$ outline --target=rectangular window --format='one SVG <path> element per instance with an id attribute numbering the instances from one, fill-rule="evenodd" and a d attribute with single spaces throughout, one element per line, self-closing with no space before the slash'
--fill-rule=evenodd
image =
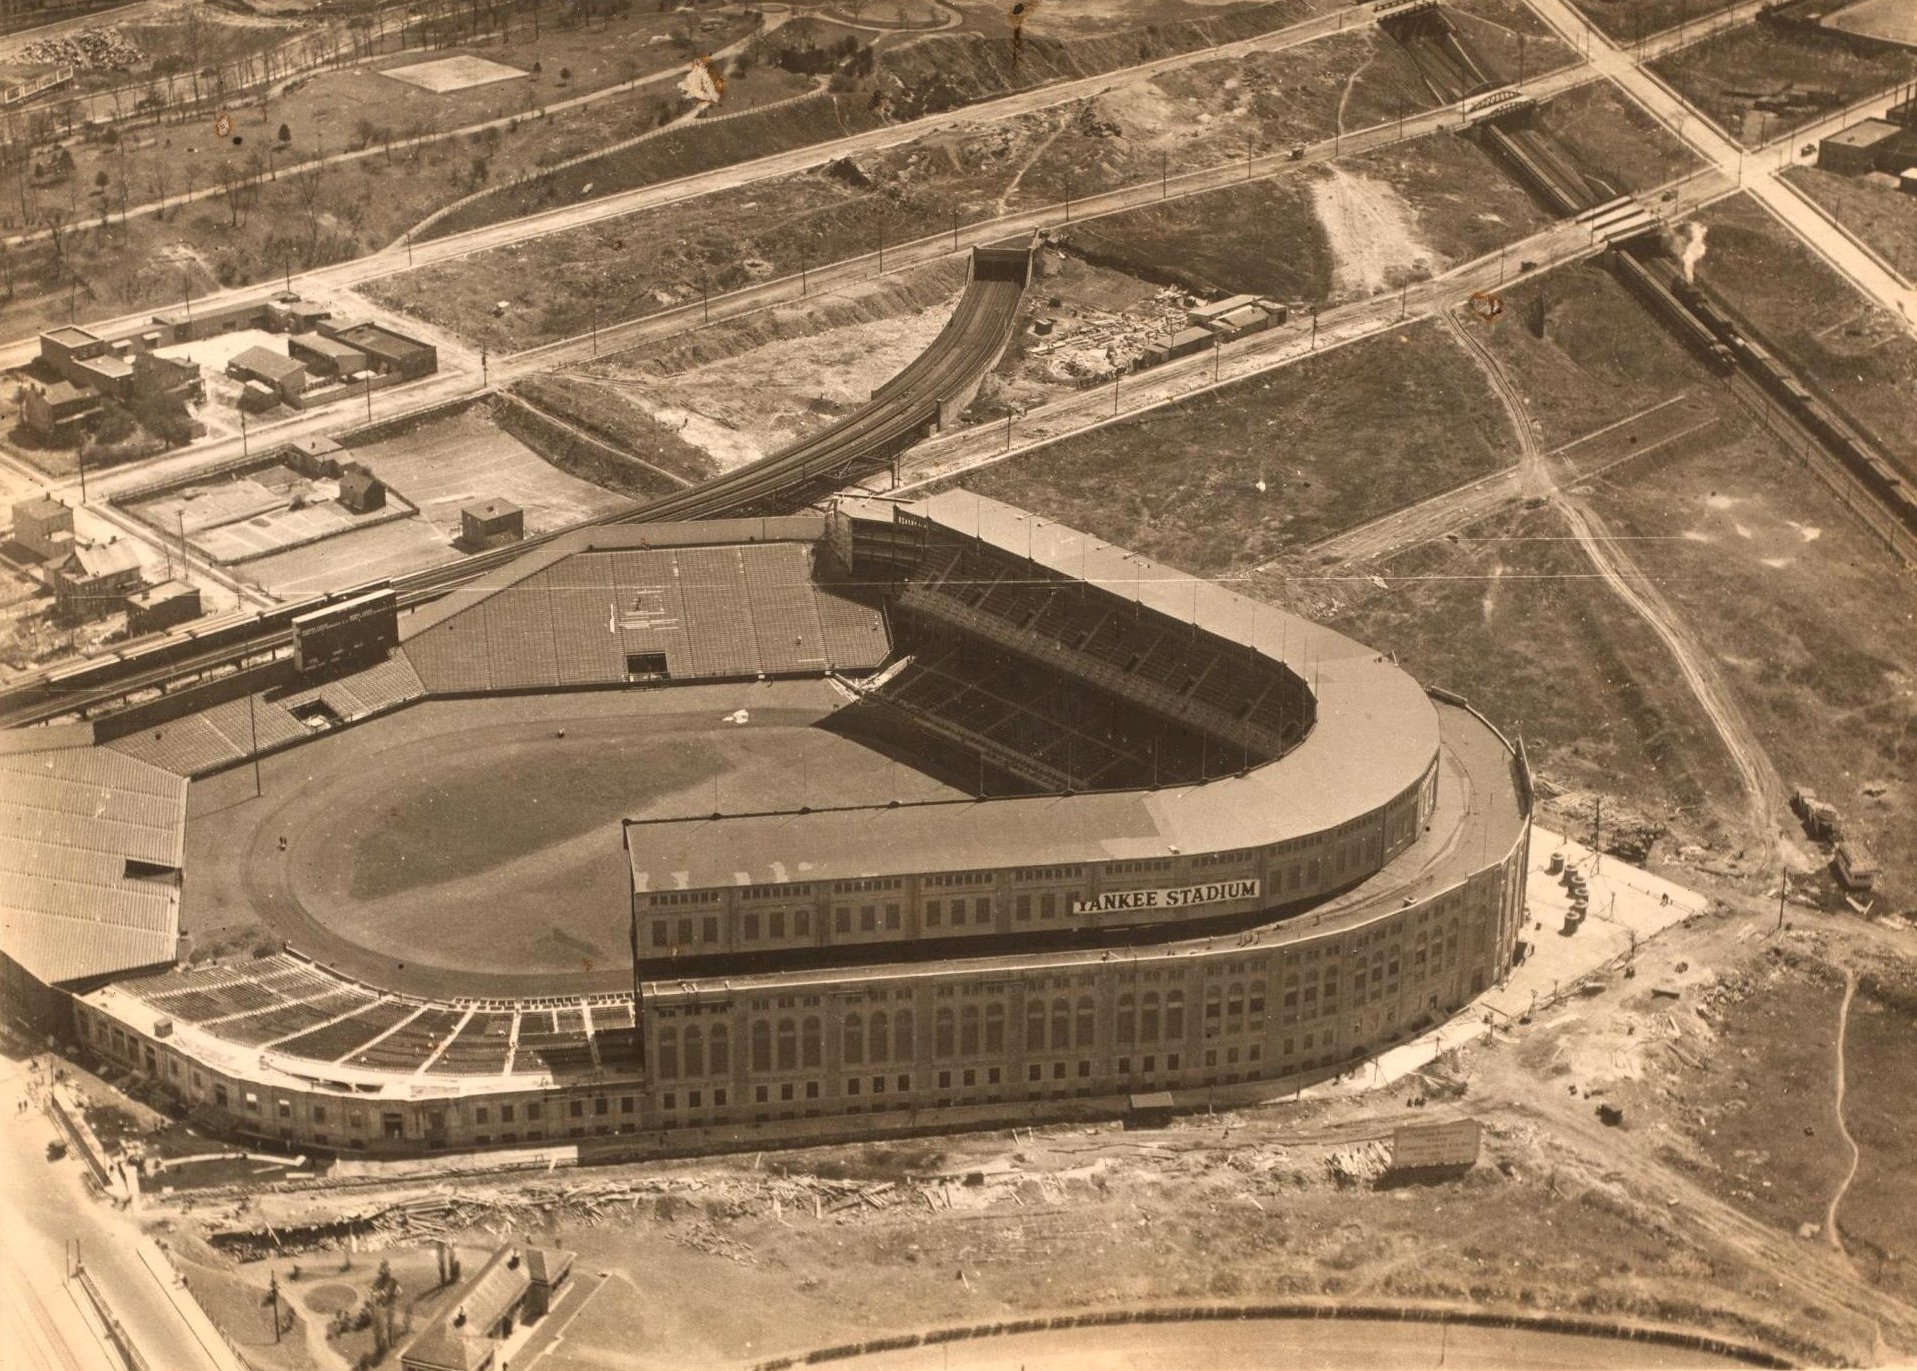
<path id="1" fill-rule="evenodd" d="M 1055 918 L 1057 911 L 1057 898 L 1055 894 L 1047 892 L 1040 895 L 1039 909 L 1041 918 L 1046 919 Z"/>
<path id="2" fill-rule="evenodd" d="M 1014 897 L 1014 917 L 1018 920 L 1030 920 L 1032 912 L 1032 903 L 1030 894 L 1020 893 Z"/>
<path id="3" fill-rule="evenodd" d="M 488 1106 L 475 1106 L 474 1117 L 475 1124 L 485 1124 L 490 1122 Z"/>
<path id="4" fill-rule="evenodd" d="M 526 1117 L 528 1121 L 539 1121 L 543 1115 L 543 1105 L 538 1102 L 529 1102 L 526 1107 Z"/>
<path id="5" fill-rule="evenodd" d="M 872 905 L 863 905 L 860 909 L 860 931 L 865 932 L 876 931 L 876 908 Z"/>
<path id="6" fill-rule="evenodd" d="M 840 905 L 834 907 L 834 925 L 836 933 L 847 934 L 851 931 L 851 911 L 849 906 Z"/>
<path id="7" fill-rule="evenodd" d="M 897 1077 L 897 1089 L 901 1092 L 909 1092 L 911 1079 L 909 1074 L 902 1074 Z"/>
<path id="8" fill-rule="evenodd" d="M 653 920 L 651 928 L 651 935 L 652 947 L 663 948 L 671 945 L 667 920 Z"/>
<path id="9" fill-rule="evenodd" d="M 793 937 L 810 937 L 810 910 L 795 910 L 793 914 Z"/>
<path id="10" fill-rule="evenodd" d="M 898 930 L 901 925 L 901 905 L 895 902 L 888 902 L 885 906 L 885 927 L 889 930 Z"/>
<path id="11" fill-rule="evenodd" d="M 514 1122 L 515 1106 L 508 1104 L 500 1105 L 500 1121 L 503 1123 L 509 1123 Z"/>
<path id="12" fill-rule="evenodd" d="M 714 1103 L 716 1107 L 724 1107 L 727 1103 L 727 1091 L 723 1088 L 717 1088 L 713 1092 Z"/>
<path id="13" fill-rule="evenodd" d="M 719 922 L 717 916 L 708 915 L 702 918 L 702 941 L 708 944 L 716 944 L 719 940 Z"/>
<path id="14" fill-rule="evenodd" d="M 680 946 L 688 946 L 692 944 L 693 923 L 690 917 L 682 917 L 677 920 L 677 940 Z"/>
<path id="15" fill-rule="evenodd" d="M 757 941 L 760 936 L 760 920 L 758 912 L 747 912 L 742 917 L 742 939 L 749 941 Z"/>
<path id="16" fill-rule="evenodd" d="M 774 910 L 768 915 L 769 935 L 772 939 L 783 939 L 785 935 L 785 912 L 781 910 Z"/>
<path id="17" fill-rule="evenodd" d="M 990 897 L 979 897 L 974 902 L 974 917 L 977 922 L 989 922 L 992 915 L 992 903 Z"/>
<path id="18" fill-rule="evenodd" d="M 569 1102 L 568 1111 L 570 1117 L 578 1118 L 583 1117 L 584 1111 L 584 1102 L 580 1100 L 574 1100 Z"/>
<path id="19" fill-rule="evenodd" d="M 928 926 L 939 926 L 941 922 L 941 902 L 937 899 L 926 901 L 924 923 Z"/>
<path id="20" fill-rule="evenodd" d="M 622 1097 L 620 1111 L 623 1114 L 631 1114 L 635 1112 L 635 1101 L 634 1097 Z"/>

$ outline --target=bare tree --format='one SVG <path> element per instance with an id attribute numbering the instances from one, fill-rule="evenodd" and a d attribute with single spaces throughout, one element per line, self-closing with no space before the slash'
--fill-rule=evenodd
<path id="1" fill-rule="evenodd" d="M 288 172 L 293 185 L 296 202 L 302 214 L 305 231 L 305 243 L 302 255 L 302 266 L 310 268 L 315 262 L 321 225 L 323 172 L 317 165 L 307 163 Z"/>
<path id="2" fill-rule="evenodd" d="M 166 158 L 156 154 L 149 167 L 148 178 L 158 205 L 157 218 L 163 222 L 168 188 Z"/>
<path id="3" fill-rule="evenodd" d="M 223 194 L 229 211 L 229 226 L 238 230 L 244 223 L 243 212 L 247 187 L 247 181 L 243 173 L 235 170 L 231 163 L 223 161 L 218 172 L 218 183 Z"/>

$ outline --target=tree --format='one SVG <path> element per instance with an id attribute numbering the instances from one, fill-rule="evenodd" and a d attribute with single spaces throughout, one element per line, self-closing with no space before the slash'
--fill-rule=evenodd
<path id="1" fill-rule="evenodd" d="M 569 83 L 572 74 L 569 67 L 562 67 L 559 73 L 559 80 L 561 84 Z"/>
<path id="2" fill-rule="evenodd" d="M 292 133 L 287 123 L 282 122 L 277 131 L 277 141 L 283 145 L 290 144 L 292 137 Z"/>
<path id="3" fill-rule="evenodd" d="M 374 1309 L 373 1327 L 376 1346 L 382 1354 L 393 1345 L 396 1307 L 400 1293 L 400 1285 L 391 1272 L 389 1262 L 383 1259 L 371 1287 Z"/>

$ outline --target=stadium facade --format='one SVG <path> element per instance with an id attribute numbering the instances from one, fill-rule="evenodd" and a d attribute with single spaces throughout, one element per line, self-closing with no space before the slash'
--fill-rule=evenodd
<path id="1" fill-rule="evenodd" d="M 1170 1094 L 1191 1103 L 1321 1079 L 1455 1012 L 1507 973 L 1519 945 L 1532 803 L 1523 753 L 1467 706 L 1340 634 L 1006 505 L 957 491 L 916 502 L 844 501 L 828 516 L 598 529 L 559 539 L 400 623 L 399 644 L 306 681 L 289 664 L 270 686 L 135 728 L 96 720 L 90 744 L 68 728 L 43 754 L 12 738 L 11 768 L 151 772 L 147 865 L 114 870 L 148 897 L 140 918 L 178 921 L 184 799 L 169 779 L 215 773 L 252 755 L 234 720 L 276 711 L 262 749 L 427 699 L 811 676 L 831 679 L 860 729 L 978 773 L 980 798 L 638 820 L 622 826 L 630 903 L 631 983 L 579 993 L 426 995 L 400 977 L 350 976 L 290 947 L 274 956 L 156 973 L 149 935 L 122 965 L 51 960 L 75 914 L 49 895 L 9 914 L 15 980 L 63 987 L 78 1041 L 105 1060 L 144 1078 L 214 1129 L 310 1148 L 398 1152 L 553 1144 L 722 1146 L 760 1136 L 844 1136 L 1122 1107 L 1129 1096 Z M 62 823 L 85 828 L 86 795 L 72 791 Z"/>

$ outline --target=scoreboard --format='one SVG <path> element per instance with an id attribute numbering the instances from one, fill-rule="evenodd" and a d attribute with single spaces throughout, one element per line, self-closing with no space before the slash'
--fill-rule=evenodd
<path id="1" fill-rule="evenodd" d="M 302 674 L 326 668 L 381 659 L 398 644 L 396 591 L 386 588 L 297 616 L 292 621 L 295 664 Z"/>

